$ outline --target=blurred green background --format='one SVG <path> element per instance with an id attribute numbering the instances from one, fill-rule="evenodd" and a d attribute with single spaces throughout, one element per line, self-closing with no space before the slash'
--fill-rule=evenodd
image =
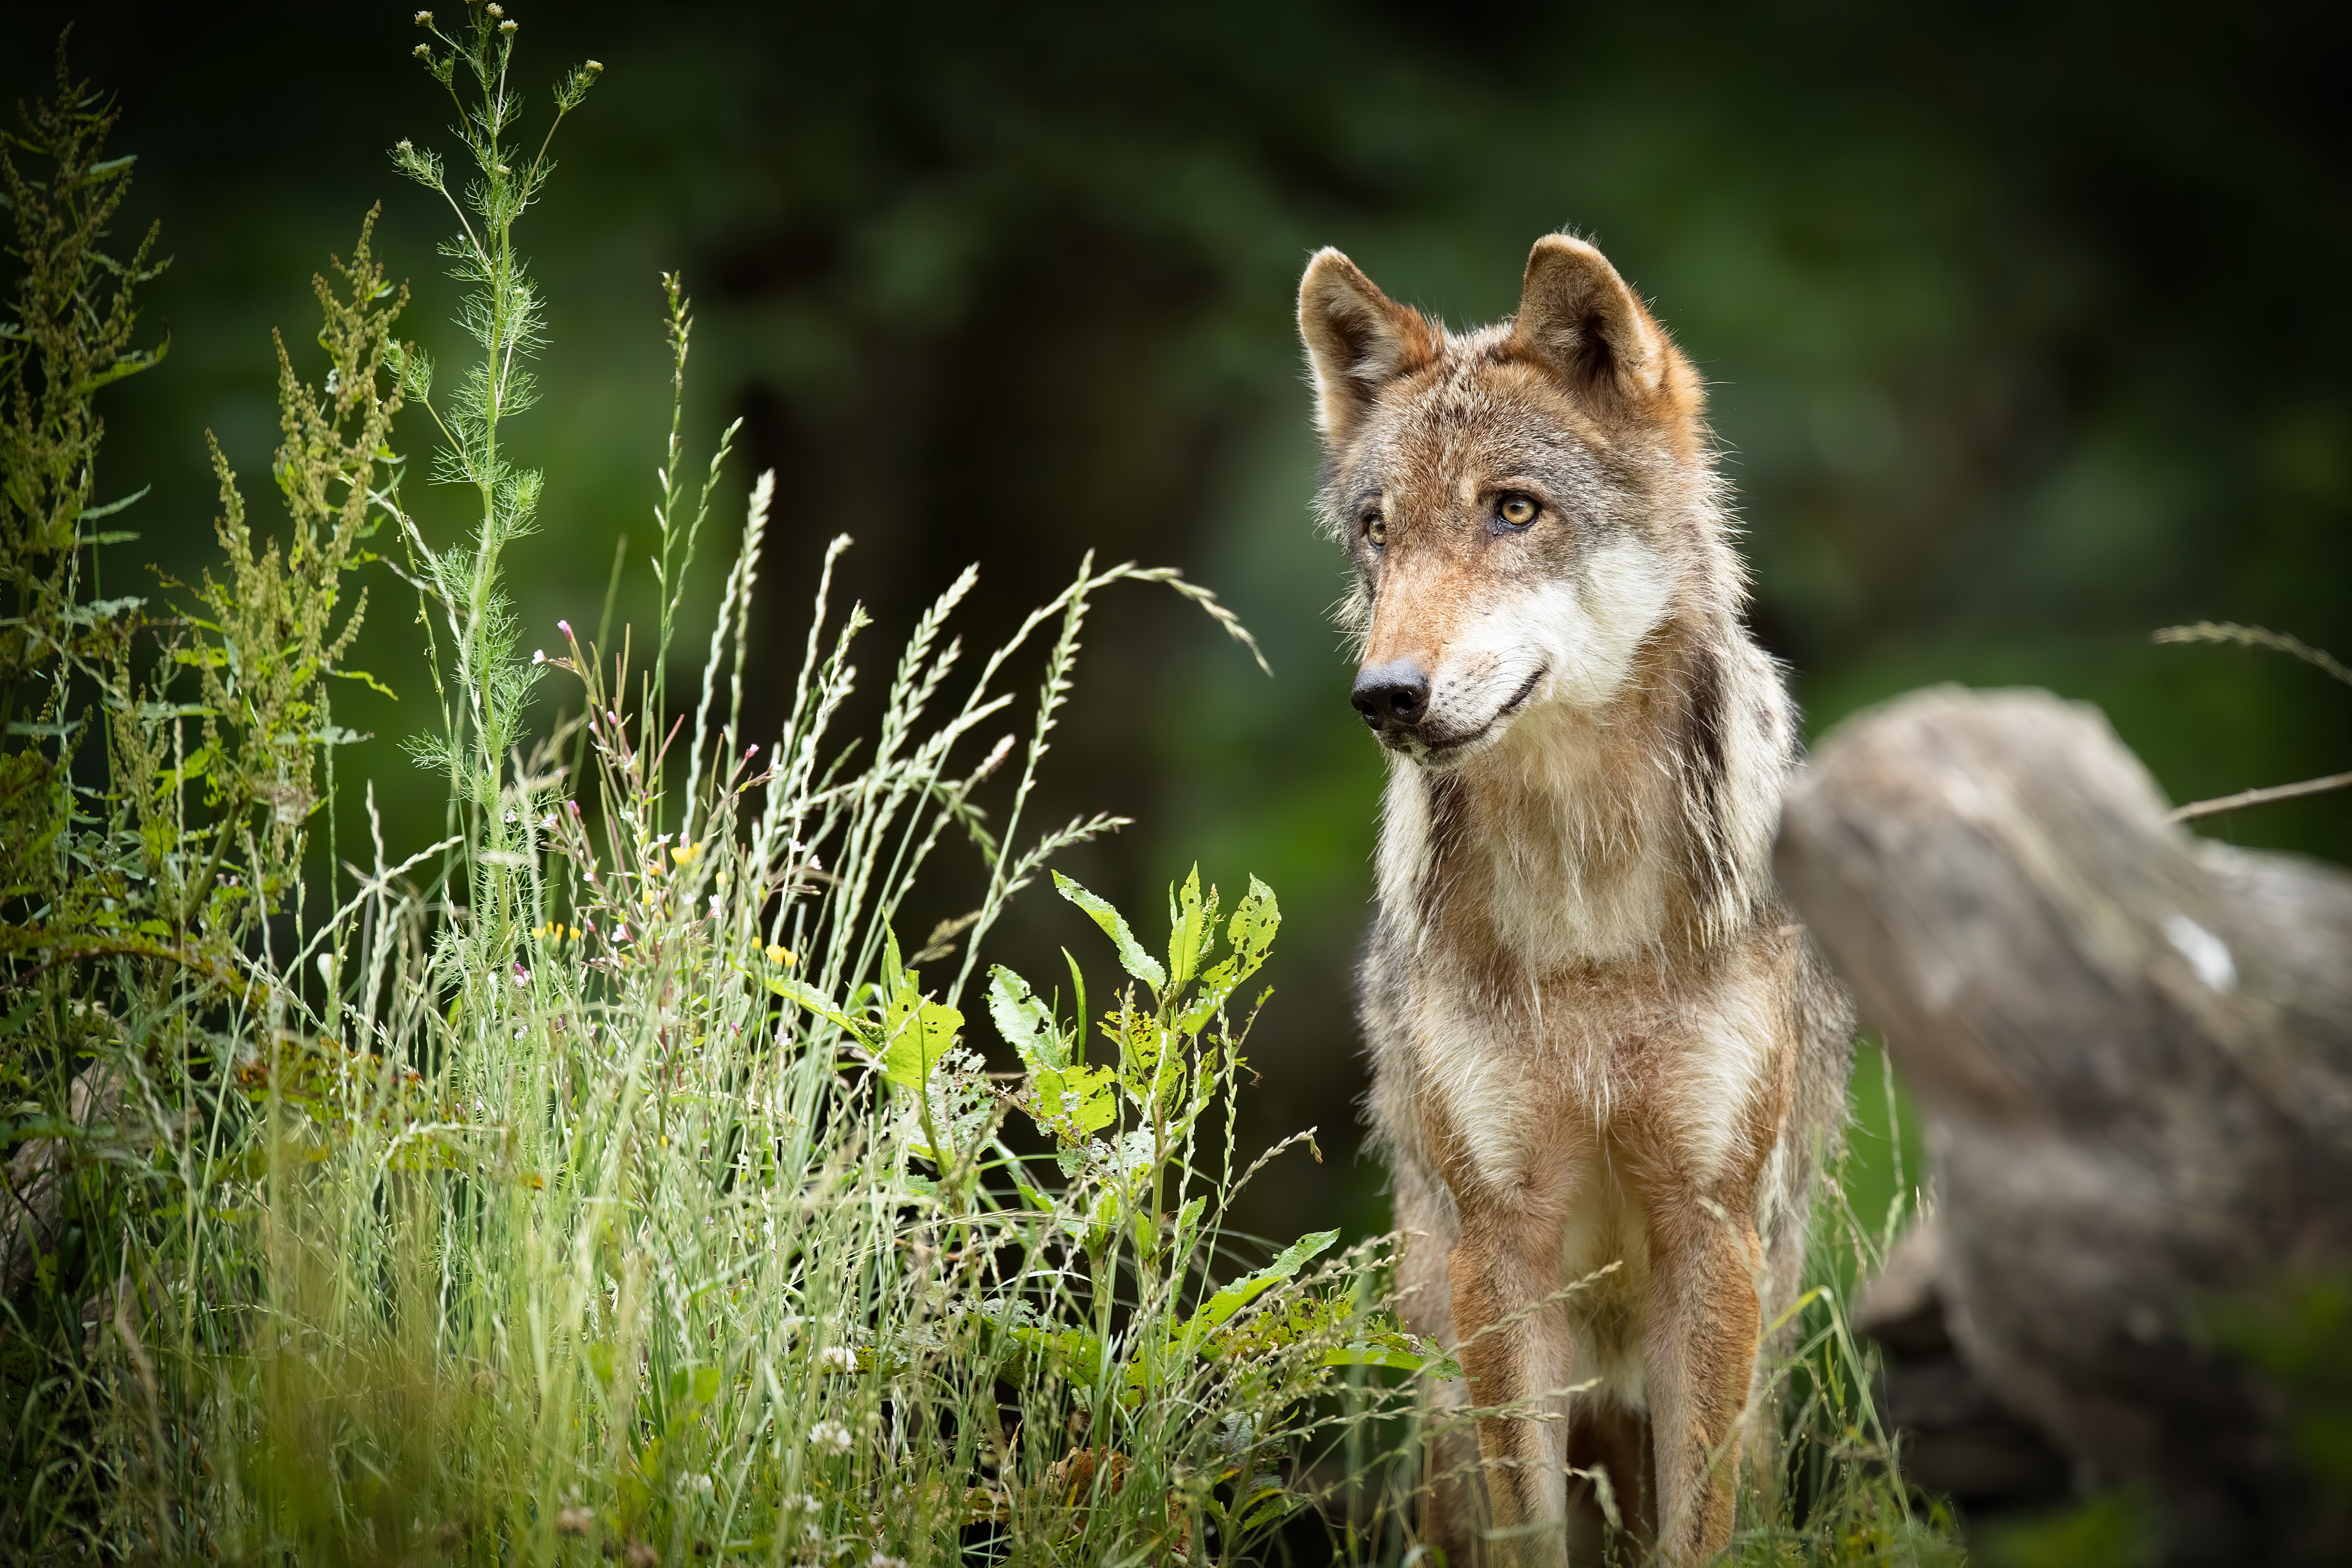
<path id="1" fill-rule="evenodd" d="M 679 268 L 698 309 L 689 420 L 697 468 L 726 419 L 746 427 L 691 601 L 706 619 L 752 473 L 774 466 L 780 491 L 758 633 L 769 728 L 825 539 L 855 534 L 845 583 L 879 617 L 862 664 L 877 685 L 899 634 L 967 560 L 982 566 L 965 635 L 984 641 L 1067 577 L 1082 551 L 1178 564 L 1226 597 L 1265 644 L 1273 680 L 1173 595 L 1126 589 L 1097 616 L 1038 824 L 1103 807 L 1138 822 L 1065 868 L 1133 909 L 1194 862 L 1231 889 L 1254 871 L 1278 889 L 1286 913 L 1244 1148 L 1318 1123 L 1328 1161 L 1276 1166 L 1253 1213 L 1268 1234 L 1385 1219 L 1377 1170 L 1358 1160 L 1349 967 L 1364 923 L 1380 759 L 1346 703 L 1349 662 L 1326 613 L 1343 584 L 1307 513 L 1316 460 L 1291 315 L 1297 275 L 1315 246 L 1340 245 L 1391 292 L 1460 324 L 1509 311 L 1530 240 L 1568 226 L 1600 242 L 1706 372 L 1755 572 L 1757 630 L 1790 665 L 1814 733 L 1862 705 L 1930 680 L 2039 685 L 2099 703 L 2177 800 L 2352 767 L 2352 695 L 2276 654 L 2150 645 L 2152 628 L 2197 617 L 2259 622 L 2352 654 L 2352 206 L 2347 208 L 2342 7 L 1409 6 L 1376 4 L 641 5 L 516 1 L 521 75 L 535 93 L 582 58 L 609 68 L 557 147 L 564 167 L 520 232 L 552 304 L 543 405 L 509 428 L 518 459 L 548 470 L 542 531 L 509 557 L 530 646 L 595 623 L 619 535 L 630 535 L 617 619 L 651 626 L 650 518 L 668 398 L 656 273 Z M 9 100 L 44 89 L 57 29 L 72 19 L 74 71 L 122 96 L 116 150 L 141 156 L 125 229 L 161 218 L 173 268 L 147 296 L 169 362 L 109 394 L 104 500 L 152 484 L 104 570 L 115 594 L 150 560 L 184 575 L 212 550 L 204 430 L 216 432 L 268 520 L 274 326 L 317 375 L 309 279 L 381 200 L 380 253 L 417 291 L 405 330 L 448 364 L 461 351 L 434 245 L 449 219 L 384 156 L 402 136 L 448 148 L 449 102 L 405 55 L 418 36 L 400 7 L 20 4 L 0 24 L 0 85 Z M 399 750 L 432 710 L 409 595 L 382 575 L 357 658 L 402 695 L 339 694 L 338 720 L 375 735 L 338 767 L 373 779 L 396 843 L 438 832 L 439 791 Z M 2216 819 L 2216 834 L 2352 861 L 2352 803 L 2338 795 Z M 996 957 L 1057 973 L 1056 944 L 1107 961 L 1092 928 L 1045 892 L 1003 927 Z M 406 497 L 444 540 L 465 526 L 462 499 L 412 482 Z M 967 867 L 910 925 L 966 908 Z"/>

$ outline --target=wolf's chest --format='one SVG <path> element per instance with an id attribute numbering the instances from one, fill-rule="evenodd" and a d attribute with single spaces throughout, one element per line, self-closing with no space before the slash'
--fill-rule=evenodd
<path id="1" fill-rule="evenodd" d="M 1497 1191 L 1587 1185 L 1580 1163 L 1615 1144 L 1652 1150 L 1689 1181 L 1705 1187 L 1751 1155 L 1759 1113 L 1770 1106 L 1777 1032 L 1769 992 L 1717 971 L 1632 969 L 1591 980 L 1499 986 L 1448 973 L 1440 964 L 1412 987 L 1385 1072 L 1402 1068 L 1434 1169 L 1451 1184 L 1471 1182 Z"/>
<path id="2" fill-rule="evenodd" d="M 1644 1059 L 1655 1047 L 1655 1011 L 1587 988 L 1527 985 L 1515 995 L 1438 974 L 1417 990 L 1409 1042 L 1412 1074 L 1422 1113 L 1453 1154 L 1449 1181 L 1472 1180 L 1498 1186 L 1523 1185 L 1537 1164 L 1554 1165 L 1577 1149 L 1606 1140 L 1618 1118 L 1632 1110 L 1645 1077 Z"/>

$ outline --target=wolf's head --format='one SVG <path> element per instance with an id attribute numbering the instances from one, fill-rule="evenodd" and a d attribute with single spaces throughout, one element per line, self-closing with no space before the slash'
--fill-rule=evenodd
<path id="1" fill-rule="evenodd" d="M 1310 262 L 1298 302 L 1327 451 L 1322 508 L 1356 567 L 1349 616 L 1363 643 L 1352 701 L 1384 743 L 1426 766 L 1447 767 L 1494 743 L 1518 715 L 1545 703 L 1599 710 L 1625 686 L 1643 641 L 1671 615 L 1680 575 L 1710 552 L 1691 550 L 1712 527 L 1715 480 L 1698 375 L 1607 260 L 1591 245 L 1558 234 L 1538 240 L 1527 263 L 1519 310 L 1511 321 L 1461 335 L 1389 299 L 1345 255 L 1327 247 Z"/>

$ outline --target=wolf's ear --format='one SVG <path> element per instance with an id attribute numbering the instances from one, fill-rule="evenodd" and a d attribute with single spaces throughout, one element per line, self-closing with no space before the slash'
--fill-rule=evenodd
<path id="1" fill-rule="evenodd" d="M 1663 332 L 1607 259 L 1593 246 L 1563 235 L 1549 235 L 1537 241 L 1528 261 L 1512 338 L 1520 349 L 1548 363 L 1573 386 L 1640 398 L 1657 392 L 1666 374 L 1671 351 Z"/>
<path id="2" fill-rule="evenodd" d="M 1307 348 L 1318 393 L 1318 426 L 1328 442 L 1344 441 L 1362 420 L 1379 389 L 1390 380 L 1432 363 L 1438 353 L 1436 330 L 1417 310 L 1390 300 L 1346 256 L 1328 247 L 1314 256 L 1301 281 L 1298 312 L 1301 333 Z"/>

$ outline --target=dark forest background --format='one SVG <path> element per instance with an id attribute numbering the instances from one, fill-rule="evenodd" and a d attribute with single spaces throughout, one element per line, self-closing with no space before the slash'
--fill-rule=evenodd
<path id="1" fill-rule="evenodd" d="M 2343 90 L 2352 14 L 2336 6 L 627 5 L 517 0 L 522 79 L 594 57 L 608 68 L 558 142 L 563 168 L 520 234 L 552 306 L 545 402 L 510 429 L 520 460 L 548 470 L 542 530 L 509 556 L 526 644 L 557 645 L 556 619 L 593 626 L 617 542 L 629 535 L 616 617 L 646 637 L 655 590 L 645 561 L 668 397 L 656 271 L 676 268 L 697 306 L 688 427 L 697 468 L 732 416 L 745 419 L 730 498 L 762 467 L 780 474 L 760 626 L 764 661 L 796 660 L 824 541 L 846 531 L 845 584 L 879 621 L 861 662 L 871 687 L 915 616 L 971 560 L 982 565 L 967 641 L 1002 632 L 1087 550 L 1179 566 L 1218 591 L 1263 640 L 1273 679 L 1173 596 L 1129 589 L 1095 621 L 1039 821 L 1109 808 L 1138 824 L 1065 868 L 1130 909 L 1199 861 L 1206 878 L 1277 888 L 1286 914 L 1244 1147 L 1318 1123 L 1328 1156 L 1260 1190 L 1263 1228 L 1383 1223 L 1377 1172 L 1352 1158 L 1359 1089 L 1347 973 L 1364 920 L 1380 761 L 1346 702 L 1349 661 L 1325 612 L 1341 591 L 1337 553 L 1314 533 L 1314 449 L 1291 314 L 1298 270 L 1316 246 L 1347 248 L 1390 291 L 1459 323 L 1507 312 L 1529 242 L 1569 226 L 1601 244 L 1713 381 L 1713 412 L 1748 529 L 1756 626 L 1788 662 L 1815 733 L 1857 707 L 1927 681 L 2037 685 L 2099 703 L 2178 801 L 2352 767 L 2352 694 L 2273 654 L 2155 645 L 2158 626 L 2209 617 L 2258 622 L 2352 654 L 2352 209 Z M 0 23 L 0 100 L 38 93 L 59 26 L 94 84 L 121 95 L 115 150 L 140 155 L 125 228 L 162 221 L 171 272 L 147 293 L 161 370 L 121 384 L 109 419 L 101 500 L 152 487 L 125 525 L 140 542 L 111 548 L 108 593 L 202 567 L 215 510 L 203 432 L 215 431 L 269 518 L 271 327 L 305 363 L 311 276 L 383 202 L 377 249 L 416 293 L 406 331 L 450 363 L 461 347 L 434 247 L 449 218 L 384 150 L 404 136 L 446 146 L 447 100 L 407 57 L 411 12 L 396 6 L 18 5 Z M 381 576 L 357 658 L 401 694 L 338 695 L 338 720 L 375 738 L 337 762 L 373 780 L 393 838 L 420 846 L 441 826 L 438 786 L 400 748 L 429 721 L 413 596 Z M 2231 816 L 2204 826 L 2243 842 L 2352 859 L 2352 806 L 2341 795 Z M 1098 937 L 1049 892 L 1003 928 L 999 957 L 1056 973 L 1055 945 L 1102 960 Z M 706 613 L 741 518 L 730 499 L 707 542 L 692 599 Z M 440 538 L 465 527 L 465 505 L 421 482 L 407 498 Z M 915 929 L 966 906 L 951 877 Z"/>

